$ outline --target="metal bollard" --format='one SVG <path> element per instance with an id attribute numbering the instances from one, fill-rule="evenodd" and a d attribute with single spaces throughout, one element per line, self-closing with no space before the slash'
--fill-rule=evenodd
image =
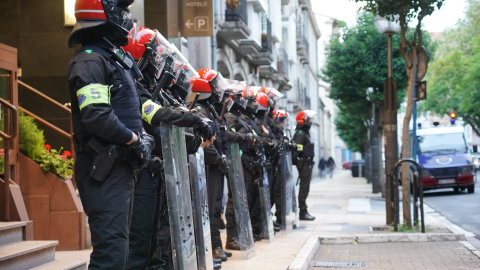
<path id="1" fill-rule="evenodd" d="M 407 162 L 412 163 L 416 168 L 416 172 L 410 167 L 412 170 L 414 175 L 413 186 L 413 192 L 414 202 L 413 200 L 414 208 L 414 225 L 417 225 L 418 215 L 418 207 L 420 208 L 421 216 L 421 229 L 422 233 L 425 233 L 424 215 L 423 202 L 423 189 L 421 168 L 419 164 L 411 158 L 405 158 L 398 161 L 394 167 L 391 173 L 393 177 L 394 187 L 394 211 L 395 209 L 394 218 L 394 231 L 398 231 L 399 215 L 399 197 L 398 186 L 397 171 L 401 164 Z M 419 200 L 419 204 L 417 207 L 417 198 Z"/>

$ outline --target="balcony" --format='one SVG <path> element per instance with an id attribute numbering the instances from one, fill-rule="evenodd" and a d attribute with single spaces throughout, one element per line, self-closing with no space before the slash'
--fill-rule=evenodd
<path id="1" fill-rule="evenodd" d="M 284 91 L 290 90 L 292 86 L 288 87 L 285 87 L 288 85 L 289 79 L 289 65 L 288 56 L 284 49 L 280 48 L 277 53 L 277 72 L 275 75 L 276 80 L 279 82 L 279 90 L 283 88 Z"/>
<path id="2" fill-rule="evenodd" d="M 270 65 L 274 61 L 272 53 L 272 43 L 271 24 L 270 20 L 263 16 L 262 21 L 262 28 L 261 43 L 262 43 L 261 47 L 260 52 L 252 56 L 252 61 L 254 65 Z"/>
<path id="3" fill-rule="evenodd" d="M 297 54 L 301 63 L 303 64 L 307 64 L 308 62 L 308 53 L 309 49 L 308 45 L 308 41 L 306 37 L 302 35 L 297 35 L 297 42 L 296 40 L 297 46 Z"/>
<path id="4" fill-rule="evenodd" d="M 248 26 L 248 19 L 246 9 L 247 4 L 247 0 L 227 0 L 226 4 L 225 15 L 225 20 L 219 24 L 218 32 L 218 36 L 227 41 L 235 40 L 240 39 L 245 39 L 249 37 L 251 32 Z"/>

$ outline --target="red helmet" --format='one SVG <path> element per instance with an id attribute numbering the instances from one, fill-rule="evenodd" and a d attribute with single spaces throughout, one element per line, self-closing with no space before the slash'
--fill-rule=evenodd
<path id="1" fill-rule="evenodd" d="M 268 97 L 265 93 L 259 92 L 256 95 L 256 100 L 259 105 L 265 107 L 264 111 L 265 110 L 267 109 L 269 104 L 268 101 Z M 261 107 L 258 109 L 262 110 L 263 108 Z"/>
<path id="2" fill-rule="evenodd" d="M 123 45 L 124 50 L 130 53 L 134 59 L 138 60 L 142 57 L 144 53 L 146 48 L 146 44 L 150 42 L 155 34 L 155 32 L 154 31 L 150 29 L 145 27 L 141 27 L 135 37 L 136 38 L 133 38 L 131 32 L 128 36 L 129 41 L 128 45 L 124 46 Z"/>
<path id="3" fill-rule="evenodd" d="M 108 22 L 117 27 L 126 34 L 133 28 L 133 21 L 129 12 L 129 7 L 135 0 L 76 0 L 75 5 L 75 16 L 77 21 L 68 40 L 68 46 L 73 47 L 80 43 L 80 32 L 104 24 Z"/>
<path id="4" fill-rule="evenodd" d="M 143 27 L 134 35 L 131 31 L 128 37 L 129 41 L 127 45 L 123 47 L 125 51 L 129 52 L 134 59 L 138 60 L 137 64 L 143 76 L 142 80 L 151 91 L 158 81 L 165 66 L 165 56 L 168 52 L 168 42 L 157 30 L 153 30 Z"/>
<path id="5" fill-rule="evenodd" d="M 305 124 L 305 120 L 313 118 L 313 117 L 316 113 L 316 112 L 309 110 L 305 110 L 301 111 L 297 114 L 296 119 L 297 124 Z"/>
<path id="6" fill-rule="evenodd" d="M 214 70 L 210 69 L 202 69 L 197 71 L 199 78 L 195 78 L 191 81 L 192 83 L 192 91 L 195 92 L 205 93 L 209 93 L 211 95 L 201 95 L 198 99 L 205 99 L 211 96 L 214 102 L 219 102 L 223 99 L 224 91 L 229 87 L 227 82 L 220 73 Z"/>
<path id="7" fill-rule="evenodd" d="M 282 110 L 274 110 L 273 113 L 273 118 L 283 119 L 287 117 L 287 115 L 286 111 Z"/>

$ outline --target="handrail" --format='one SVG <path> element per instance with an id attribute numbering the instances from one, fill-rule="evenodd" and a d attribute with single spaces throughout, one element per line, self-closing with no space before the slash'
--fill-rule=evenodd
<path id="1" fill-rule="evenodd" d="M 38 121 L 52 129 L 53 129 L 62 135 L 68 138 L 69 139 L 71 139 L 72 135 L 71 134 L 66 132 L 45 120 L 31 112 L 20 106 L 18 107 L 26 114 L 33 117 L 34 118 Z"/>
<path id="2" fill-rule="evenodd" d="M 416 173 L 414 170 L 413 192 L 414 202 L 414 225 L 417 225 L 418 214 L 417 203 L 417 195 L 420 201 L 419 205 L 421 213 L 421 229 L 422 233 L 425 233 L 424 215 L 423 200 L 423 191 L 422 174 L 420 165 L 415 161 L 411 158 L 405 158 L 398 161 L 392 170 L 391 174 L 392 174 L 394 185 L 394 207 L 395 211 L 394 216 L 394 230 L 398 232 L 399 214 L 399 199 L 398 188 L 397 169 L 402 163 L 409 162 L 414 164 L 417 170 Z"/>
<path id="3" fill-rule="evenodd" d="M 11 113 L 12 121 L 8 122 L 11 126 L 10 130 L 11 134 L 9 135 L 4 132 L 0 130 L 0 135 L 4 140 L 4 179 L 5 183 L 4 188 L 4 197 L 5 207 L 4 211 L 5 219 L 8 220 L 10 215 L 10 171 L 9 152 L 11 140 L 15 138 L 17 134 L 17 111 L 16 107 L 11 104 L 7 101 L 1 98 L 0 97 L 0 102 L 5 108 L 9 109 L 14 113 Z"/>
<path id="4" fill-rule="evenodd" d="M 18 107 L 24 111 L 24 113 L 32 117 L 37 121 L 52 129 L 56 132 L 70 140 L 70 150 L 73 158 L 75 155 L 75 151 L 72 138 L 73 134 L 73 129 L 71 117 L 71 109 L 46 95 L 36 89 L 25 83 L 19 80 L 18 79 L 18 83 L 27 89 L 42 97 L 48 101 L 56 105 L 69 114 L 70 122 L 70 133 L 67 132 L 50 123 L 44 119 L 20 106 Z M 74 174 L 73 176 L 72 183 L 76 189 L 76 184 L 74 180 Z"/>
<path id="5" fill-rule="evenodd" d="M 22 85 L 23 86 L 28 89 L 44 98 L 58 106 L 63 109 L 67 112 L 71 113 L 71 110 L 62 104 L 51 98 L 39 91 L 25 83 L 19 80 L 18 79 L 18 84 Z"/>

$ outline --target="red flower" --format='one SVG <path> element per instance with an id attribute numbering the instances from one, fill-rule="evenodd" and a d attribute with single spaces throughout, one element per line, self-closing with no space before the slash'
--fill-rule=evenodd
<path id="1" fill-rule="evenodd" d="M 44 148 L 50 153 L 51 146 L 47 144 L 46 145 L 45 143 Z"/>
<path id="2" fill-rule="evenodd" d="M 4 150 L 6 149 L 0 149 L 0 155 L 3 156 L 4 156 Z"/>
<path id="3" fill-rule="evenodd" d="M 66 158 L 68 158 L 72 157 L 72 155 L 70 151 L 64 151 L 63 154 Z"/>

